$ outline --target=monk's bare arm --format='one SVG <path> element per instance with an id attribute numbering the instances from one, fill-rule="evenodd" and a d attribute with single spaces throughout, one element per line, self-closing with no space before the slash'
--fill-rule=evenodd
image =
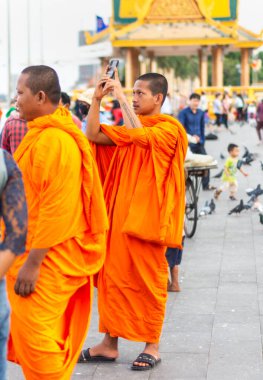
<path id="1" fill-rule="evenodd" d="M 41 249 L 31 249 L 29 253 L 28 257 L 25 263 L 21 268 L 18 274 L 14 289 L 15 289 L 16 294 L 25 297 L 29 296 L 35 289 L 36 285 L 40 272 L 40 268 L 43 261 L 45 257 L 49 250 L 49 248 L 45 248 Z"/>
<path id="2" fill-rule="evenodd" d="M 127 129 L 142 128 L 142 126 L 139 119 L 138 118 L 135 113 L 128 101 L 125 95 L 124 94 L 117 100 L 119 100 L 123 116 L 124 122 L 125 125 Z"/>
<path id="3" fill-rule="evenodd" d="M 93 142 L 97 144 L 104 145 L 114 145 L 113 141 L 101 131 L 100 126 L 100 107 L 101 101 L 100 97 L 96 97 L 94 96 L 92 100 L 92 103 L 90 107 L 87 119 L 87 123 L 86 134 L 88 139 Z"/>

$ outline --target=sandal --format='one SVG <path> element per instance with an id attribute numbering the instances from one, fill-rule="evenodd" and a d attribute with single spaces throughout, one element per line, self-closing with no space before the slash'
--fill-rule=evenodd
<path id="1" fill-rule="evenodd" d="M 88 350 L 82 350 L 78 360 L 78 363 L 95 362 L 112 362 L 116 360 L 116 358 L 107 357 L 102 355 L 92 356 L 90 354 L 90 348 L 86 349 Z"/>
<path id="2" fill-rule="evenodd" d="M 161 358 L 156 359 L 154 356 L 146 353 L 141 353 L 133 363 L 132 367 L 131 365 L 131 370 L 142 371 L 151 370 L 161 362 Z M 142 363 L 149 364 L 146 366 L 141 366 L 133 364 L 136 362 L 138 363 Z"/>

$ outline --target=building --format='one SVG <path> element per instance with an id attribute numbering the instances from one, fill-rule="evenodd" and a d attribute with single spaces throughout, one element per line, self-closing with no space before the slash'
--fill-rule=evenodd
<path id="1" fill-rule="evenodd" d="M 257 35 L 239 25 L 238 20 L 238 0 L 135 0 L 131 1 L 123 0 L 112 0 L 113 14 L 110 24 L 107 28 L 91 36 L 89 32 L 85 32 L 86 44 L 91 45 L 103 41 L 110 41 L 113 49 L 113 56 L 124 57 L 126 70 L 125 75 L 126 87 L 131 87 L 135 79 L 141 72 L 145 72 L 146 68 L 152 71 L 156 71 L 156 57 L 179 55 L 189 56 L 198 55 L 199 59 L 199 74 L 201 87 L 207 87 L 208 75 L 208 56 L 212 55 L 212 86 L 220 87 L 224 85 L 223 74 L 224 56 L 226 52 L 241 51 L 240 73 L 242 86 L 248 86 L 250 75 L 250 57 L 253 50 L 263 45 L 262 35 Z"/>

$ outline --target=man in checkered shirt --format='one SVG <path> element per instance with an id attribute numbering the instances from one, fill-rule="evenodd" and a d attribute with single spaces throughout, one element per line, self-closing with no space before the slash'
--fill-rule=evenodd
<path id="1" fill-rule="evenodd" d="M 3 128 L 2 134 L 1 145 L 2 148 L 7 151 L 8 151 L 12 156 L 28 130 L 27 125 L 25 120 L 19 118 L 19 116 L 15 114 L 7 119 Z"/>

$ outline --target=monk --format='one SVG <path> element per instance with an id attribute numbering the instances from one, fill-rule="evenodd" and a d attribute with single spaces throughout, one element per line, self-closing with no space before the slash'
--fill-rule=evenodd
<path id="1" fill-rule="evenodd" d="M 7 277 L 8 292 L 11 305 L 11 332 L 9 348 L 9 360 L 21 364 L 26 380 L 69 380 L 78 358 L 89 323 L 93 290 L 93 275 L 97 273 L 103 265 L 106 249 L 107 216 L 98 171 L 87 139 L 74 123 L 68 110 L 58 106 L 61 94 L 58 76 L 52 68 L 45 66 L 32 66 L 23 70 L 18 80 L 17 89 L 17 107 L 21 117 L 28 122 L 28 132 L 15 153 L 15 158 L 23 174 L 29 216 L 26 252 L 18 258 Z"/>
<path id="2" fill-rule="evenodd" d="M 165 256 L 166 246 L 181 248 L 185 205 L 184 160 L 188 144 L 186 134 L 182 125 L 172 117 L 159 113 L 166 96 L 168 84 L 165 77 L 156 73 L 151 73 L 140 76 L 136 81 L 133 90 L 133 108 L 129 104 L 121 86 L 116 69 L 115 79 L 110 79 L 105 76 L 97 83 L 88 117 L 87 130 L 87 138 L 101 147 L 105 145 L 116 145 L 104 182 L 104 193 L 110 225 L 107 243 L 107 252 L 105 264 L 100 272 L 98 282 L 99 309 L 100 319 L 99 330 L 106 335 L 99 345 L 82 351 L 79 362 L 99 361 L 114 361 L 118 356 L 118 337 L 134 341 L 146 342 L 145 349 L 132 364 L 132 370 L 149 370 L 160 362 L 159 343 L 164 318 L 167 295 L 167 265 Z M 99 123 L 99 109 L 102 98 L 110 92 L 120 102 L 125 126 L 107 126 Z M 101 152 L 97 151 L 97 158 Z"/>

